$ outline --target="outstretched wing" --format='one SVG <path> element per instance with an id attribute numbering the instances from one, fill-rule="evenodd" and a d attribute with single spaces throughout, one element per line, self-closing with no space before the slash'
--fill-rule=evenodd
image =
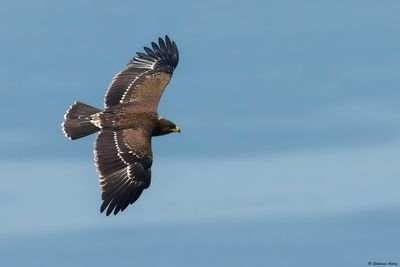
<path id="1" fill-rule="evenodd" d="M 124 210 L 127 206 L 135 202 L 139 197 L 144 189 L 149 188 L 151 177 L 152 154 L 151 147 L 151 135 L 142 129 L 126 129 L 117 131 L 105 130 L 101 131 L 97 138 L 95 145 L 95 156 L 96 164 L 100 177 L 100 183 L 102 191 L 102 198 L 103 202 L 100 211 L 106 211 L 107 216 L 114 211 L 114 214 Z"/>
<path id="2" fill-rule="evenodd" d="M 146 53 L 138 52 L 136 57 L 131 60 L 125 69 L 118 73 L 114 78 L 107 91 L 105 98 L 105 107 L 107 108 L 122 103 L 134 102 L 136 107 L 143 110 L 156 112 L 160 98 L 165 88 L 171 79 L 173 72 L 177 65 L 179 60 L 178 50 L 175 42 L 171 41 L 169 37 L 165 35 L 165 41 L 160 37 L 158 45 L 152 41 L 152 49 L 144 47 Z"/>

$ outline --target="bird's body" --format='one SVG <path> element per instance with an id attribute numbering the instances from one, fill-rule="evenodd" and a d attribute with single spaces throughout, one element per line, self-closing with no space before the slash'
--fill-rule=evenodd
<path id="1" fill-rule="evenodd" d="M 159 118 L 158 114 L 154 112 L 138 111 L 129 111 L 129 105 L 122 105 L 117 108 L 109 108 L 102 112 L 95 114 L 92 118 L 92 123 L 96 125 L 98 128 L 105 129 L 110 129 L 119 130 L 133 128 L 156 128 L 159 122 Z"/>
<path id="2" fill-rule="evenodd" d="M 101 208 L 101 212 L 106 211 L 107 216 L 113 211 L 115 215 L 137 200 L 144 189 L 149 188 L 151 177 L 151 168 L 153 160 L 151 145 L 151 137 L 181 131 L 173 122 L 159 116 L 157 110 L 159 101 L 164 89 L 168 84 L 177 65 L 179 57 L 176 45 L 166 36 L 165 41 L 159 37 L 159 44 L 152 43 L 152 49 L 145 47 L 146 54 L 140 53 L 120 72 L 115 76 L 106 93 L 104 111 L 76 101 L 66 113 L 63 124 L 63 129 L 66 136 L 71 139 L 77 139 L 99 131 L 94 148 L 96 165 L 100 176 L 100 182 L 103 202 Z"/>

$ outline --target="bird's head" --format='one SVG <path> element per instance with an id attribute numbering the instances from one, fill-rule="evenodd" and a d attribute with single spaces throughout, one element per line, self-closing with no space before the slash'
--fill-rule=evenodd
<path id="1" fill-rule="evenodd" d="M 162 135 L 163 135 L 175 132 L 180 133 L 181 131 L 179 127 L 174 123 L 173 122 L 163 118 L 160 118 L 157 126 L 153 132 L 153 136 Z"/>

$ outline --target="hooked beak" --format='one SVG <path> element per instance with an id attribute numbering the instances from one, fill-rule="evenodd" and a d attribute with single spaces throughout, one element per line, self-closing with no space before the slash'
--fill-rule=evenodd
<path id="1" fill-rule="evenodd" d="M 177 127 L 174 129 L 174 133 L 175 132 L 181 133 L 181 131 L 179 127 Z"/>

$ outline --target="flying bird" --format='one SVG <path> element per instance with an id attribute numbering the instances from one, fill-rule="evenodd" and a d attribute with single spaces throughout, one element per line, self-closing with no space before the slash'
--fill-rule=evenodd
<path id="1" fill-rule="evenodd" d="M 98 132 L 94 147 L 94 155 L 102 192 L 102 204 L 99 212 L 106 211 L 106 215 L 115 214 L 124 210 L 138 199 L 144 190 L 150 186 L 151 178 L 151 168 L 153 160 L 151 145 L 152 136 L 158 136 L 180 131 L 179 127 L 173 122 L 158 115 L 157 109 L 162 93 L 168 84 L 179 61 L 179 54 L 176 44 L 166 35 L 165 39 L 159 38 L 157 43 L 151 42 L 152 48 L 144 47 L 144 52 L 137 52 L 137 56 L 132 59 L 123 70 L 116 74 L 106 92 L 104 103 L 105 109 L 101 110 L 78 101 L 73 104 L 66 112 L 62 126 L 65 136 L 73 140 Z"/>

